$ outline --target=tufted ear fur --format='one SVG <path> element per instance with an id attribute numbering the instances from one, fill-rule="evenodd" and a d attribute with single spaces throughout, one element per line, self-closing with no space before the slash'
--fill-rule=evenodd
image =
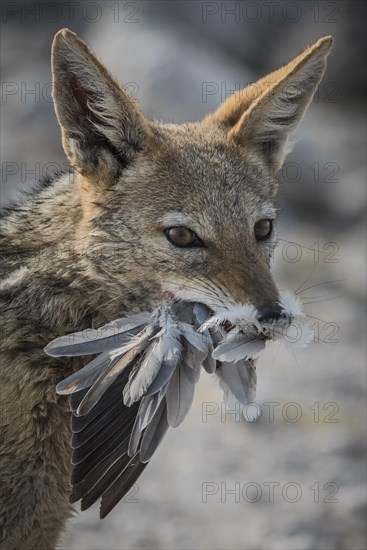
<path id="1" fill-rule="evenodd" d="M 147 124 L 135 101 L 131 97 L 113 78 L 91 52 L 85 43 L 68 29 L 62 29 L 55 36 L 52 49 L 53 94 L 56 113 L 61 127 L 64 150 L 70 161 L 79 173 L 101 181 L 104 176 L 111 178 L 132 160 L 135 154 L 144 147 L 147 134 Z"/>
<path id="2" fill-rule="evenodd" d="M 290 132 L 294 130 L 301 120 L 314 94 L 326 68 L 326 59 L 331 49 L 333 41 L 332 37 L 327 36 L 322 38 L 285 66 L 270 74 L 253 84 L 234 94 L 223 103 L 218 110 L 204 119 L 206 123 L 218 124 L 228 131 L 228 137 L 242 144 L 255 147 L 265 155 L 270 167 L 275 171 L 280 168 L 284 160 L 287 140 Z"/>

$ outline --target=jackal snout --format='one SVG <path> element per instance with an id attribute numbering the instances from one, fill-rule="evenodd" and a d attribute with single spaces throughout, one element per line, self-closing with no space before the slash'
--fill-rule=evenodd
<path id="1" fill-rule="evenodd" d="M 264 322 L 268 322 L 272 320 L 277 320 L 285 316 L 283 307 L 279 304 L 272 304 L 270 305 L 263 306 L 260 308 L 258 308 L 258 313 L 257 317 L 259 322 L 263 323 Z"/>

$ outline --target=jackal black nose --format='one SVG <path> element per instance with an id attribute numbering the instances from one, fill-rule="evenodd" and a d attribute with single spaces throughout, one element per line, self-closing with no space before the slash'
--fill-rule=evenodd
<path id="1" fill-rule="evenodd" d="M 267 322 L 272 320 L 276 320 L 284 316 L 283 309 L 281 306 L 277 305 L 273 306 L 263 306 L 259 308 L 258 309 L 258 313 L 257 318 L 259 322 Z"/>

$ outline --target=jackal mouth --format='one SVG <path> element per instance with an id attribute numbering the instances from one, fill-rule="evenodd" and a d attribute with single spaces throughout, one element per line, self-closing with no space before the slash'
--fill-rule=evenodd
<path id="1" fill-rule="evenodd" d="M 229 333 L 230 332 L 234 329 L 235 329 L 235 325 L 230 322 L 231 321 L 226 320 L 222 322 L 220 326 L 222 326 L 225 331 L 225 332 Z"/>
<path id="2" fill-rule="evenodd" d="M 237 324 L 226 319 L 222 321 L 219 325 L 227 334 L 237 331 L 240 334 L 251 333 L 259 339 L 269 340 L 273 340 L 276 334 L 278 336 L 280 332 L 286 330 L 292 322 L 293 316 L 289 314 L 284 310 L 283 310 L 278 318 L 270 319 L 265 322 L 255 321 L 257 322 L 252 322 L 244 321 L 243 324 L 240 320 Z"/>

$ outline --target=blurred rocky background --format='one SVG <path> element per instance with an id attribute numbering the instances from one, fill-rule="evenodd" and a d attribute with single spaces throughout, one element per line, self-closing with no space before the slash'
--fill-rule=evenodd
<path id="1" fill-rule="evenodd" d="M 366 548 L 365 515 L 366 490 L 365 479 L 365 368 L 365 211 L 366 201 L 365 36 L 366 4 L 361 1 L 296 2 L 104 1 L 2 2 L 2 126 L 2 160 L 1 201 L 4 205 L 21 188 L 27 188 L 65 163 L 51 97 L 50 46 L 54 33 L 66 25 L 81 36 L 141 104 L 147 116 L 177 122 L 201 119 L 230 93 L 288 61 L 323 34 L 332 34 L 336 41 L 323 82 L 294 140 L 295 144 L 278 178 L 281 183 L 279 202 L 279 245 L 274 254 L 274 275 L 280 287 L 299 292 L 313 325 L 315 344 L 305 350 L 289 351 L 285 346 L 269 348 L 258 364 L 258 399 L 263 417 L 254 424 L 236 422 L 221 411 L 221 396 L 215 379 L 203 375 L 190 416 L 180 428 L 172 430 L 131 494 L 103 521 L 98 520 L 98 506 L 73 518 L 61 546 L 62 550 L 125 549 L 168 549 L 361 550 Z"/>

